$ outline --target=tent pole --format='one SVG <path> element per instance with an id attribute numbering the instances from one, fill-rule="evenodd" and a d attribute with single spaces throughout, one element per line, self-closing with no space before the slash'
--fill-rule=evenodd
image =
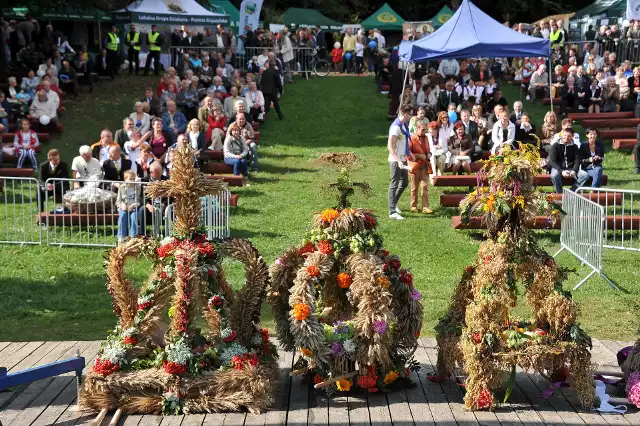
<path id="1" fill-rule="evenodd" d="M 406 66 L 405 75 L 403 81 L 402 91 L 401 91 L 399 107 L 397 113 L 398 115 L 400 111 L 403 105 L 402 105 L 404 90 L 406 86 L 408 76 L 409 68 L 409 62 L 405 62 Z"/>
<path id="2" fill-rule="evenodd" d="M 552 89 L 551 91 L 552 85 L 551 66 L 552 66 L 551 59 L 551 45 L 550 43 L 549 62 L 549 67 L 548 71 L 549 79 L 549 84 L 550 104 L 550 111 L 553 112 L 554 110 L 553 100 Z"/>

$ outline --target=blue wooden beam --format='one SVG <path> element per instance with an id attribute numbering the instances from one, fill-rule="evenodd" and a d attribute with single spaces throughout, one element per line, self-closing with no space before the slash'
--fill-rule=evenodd
<path id="1" fill-rule="evenodd" d="M 21 371 L 8 374 L 6 368 L 0 367 L 0 391 L 17 386 L 46 378 L 57 376 L 65 373 L 74 371 L 79 378 L 82 374 L 82 371 L 85 365 L 85 358 L 78 356 L 76 357 L 37 367 Z"/>

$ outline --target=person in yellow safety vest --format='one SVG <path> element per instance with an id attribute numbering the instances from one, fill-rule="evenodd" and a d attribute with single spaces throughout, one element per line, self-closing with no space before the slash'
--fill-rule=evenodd
<path id="1" fill-rule="evenodd" d="M 135 65 L 135 72 L 137 76 L 139 69 L 139 64 L 140 42 L 140 33 L 136 32 L 135 25 L 130 25 L 130 30 L 127 34 L 126 41 L 128 49 L 129 73 L 131 75 L 134 69 L 134 63 Z"/>
<path id="2" fill-rule="evenodd" d="M 154 71 L 155 75 L 159 75 L 160 62 L 159 62 L 161 46 L 162 42 L 160 34 L 156 29 L 156 25 L 151 25 L 151 32 L 147 33 L 147 45 L 149 49 L 146 61 L 144 75 L 147 76 L 151 65 L 151 61 L 154 60 Z"/>
<path id="3" fill-rule="evenodd" d="M 551 28 L 551 30 L 549 38 L 551 45 L 552 48 L 555 48 L 556 46 L 563 47 L 564 45 L 563 33 L 560 30 L 555 22 L 553 22 Z"/>
<path id="4" fill-rule="evenodd" d="M 114 78 L 116 74 L 119 74 L 118 52 L 119 44 L 120 40 L 117 34 L 117 27 L 114 25 L 112 25 L 111 32 L 108 32 L 105 41 L 105 46 L 107 53 L 107 60 L 108 72 L 112 79 Z"/>

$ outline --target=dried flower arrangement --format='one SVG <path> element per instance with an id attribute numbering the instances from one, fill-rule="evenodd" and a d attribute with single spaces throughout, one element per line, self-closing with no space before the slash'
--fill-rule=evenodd
<path id="1" fill-rule="evenodd" d="M 537 147 L 525 146 L 517 150 L 506 149 L 502 154 L 492 157 L 479 175 L 478 188 L 461 202 L 462 218 L 466 220 L 473 215 L 481 215 L 487 226 L 487 240 L 480 245 L 476 262 L 466 268 L 455 291 L 449 308 L 436 327 L 438 346 L 437 376 L 432 379 L 440 380 L 452 375 L 458 365 L 466 376 L 465 406 L 470 409 L 494 409 L 496 402 L 493 391 L 502 386 L 505 374 L 511 373 L 506 389 L 506 400 L 514 383 L 516 366 L 545 375 L 563 374 L 575 390 L 583 406 L 590 407 L 594 399 L 594 386 L 590 356 L 591 339 L 578 325 L 578 305 L 562 287 L 568 273 L 538 245 L 526 224 L 531 217 L 543 213 L 552 221 L 561 213 L 559 206 L 554 205 L 552 199 L 537 191 L 533 184 L 533 177 L 539 170 L 539 156 Z M 510 316 L 509 309 L 516 307 L 518 299 L 518 282 L 524 285 L 524 299 L 532 309 L 532 318 L 528 321 Z M 480 186 L 484 176 L 488 177 L 488 187 Z"/>
<path id="2" fill-rule="evenodd" d="M 189 146 L 181 145 L 174 152 L 174 167 L 171 180 L 152 183 L 146 191 L 150 197 L 174 197 L 177 217 L 174 228 L 175 235 L 160 241 L 144 238 L 131 239 L 111 250 L 106 263 L 108 280 L 107 287 L 113 299 L 114 312 L 118 318 L 118 325 L 103 344 L 92 371 L 85 378 L 80 394 L 80 407 L 89 410 L 120 409 L 123 413 L 154 414 L 171 414 L 247 410 L 254 412 L 264 411 L 272 402 L 277 367 L 275 347 L 270 343 L 268 330 L 259 328 L 261 306 L 269 280 L 267 264 L 249 241 L 238 239 L 212 243 L 199 228 L 202 195 L 220 193 L 226 186 L 221 182 L 204 178 L 193 167 L 193 151 Z M 139 292 L 124 274 L 126 259 L 140 256 L 151 259 L 155 265 L 147 282 Z M 225 278 L 221 264 L 224 255 L 244 263 L 246 270 L 246 284 L 238 292 L 234 291 Z M 201 330 L 195 323 L 201 313 L 207 326 Z"/>

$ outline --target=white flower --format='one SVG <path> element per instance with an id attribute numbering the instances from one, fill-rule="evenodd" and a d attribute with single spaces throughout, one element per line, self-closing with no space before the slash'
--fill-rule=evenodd
<path id="1" fill-rule="evenodd" d="M 348 353 L 354 353 L 356 349 L 356 345 L 354 341 L 351 339 L 347 339 L 349 340 L 345 340 L 343 344 L 343 349 Z"/>
<path id="2" fill-rule="evenodd" d="M 174 238 L 170 236 L 166 237 L 160 241 L 160 245 L 163 246 L 167 244 L 172 243 L 174 240 Z"/>
<path id="3" fill-rule="evenodd" d="M 229 328 L 226 328 L 221 331 L 221 338 L 224 339 L 228 338 L 233 332 L 233 330 Z"/>
<path id="4" fill-rule="evenodd" d="M 219 356 L 220 356 L 221 366 L 228 366 L 231 362 L 234 356 L 238 355 L 241 356 L 248 352 L 248 349 L 236 342 L 233 342 L 224 349 L 222 351 Z"/>
<path id="5" fill-rule="evenodd" d="M 152 302 L 155 294 L 151 293 L 150 294 L 144 295 L 139 296 L 137 303 L 140 305 L 148 302 Z"/>
<path id="6" fill-rule="evenodd" d="M 108 360 L 115 364 L 120 364 L 124 360 L 126 353 L 126 349 L 122 343 L 115 341 L 109 341 L 103 349 L 102 354 L 98 357 L 102 360 Z"/>
<path id="7" fill-rule="evenodd" d="M 138 330 L 136 327 L 130 327 L 122 332 L 121 337 L 130 337 L 134 335 L 135 334 L 137 334 Z"/>
<path id="8" fill-rule="evenodd" d="M 163 270 L 167 275 L 172 276 L 174 272 L 175 269 L 170 265 L 165 265 L 163 269 Z"/>
<path id="9" fill-rule="evenodd" d="M 184 338 L 180 338 L 180 339 L 173 343 L 168 344 L 165 350 L 167 357 L 167 361 L 174 362 L 180 364 L 186 364 L 193 356 L 191 349 L 187 345 Z"/>

